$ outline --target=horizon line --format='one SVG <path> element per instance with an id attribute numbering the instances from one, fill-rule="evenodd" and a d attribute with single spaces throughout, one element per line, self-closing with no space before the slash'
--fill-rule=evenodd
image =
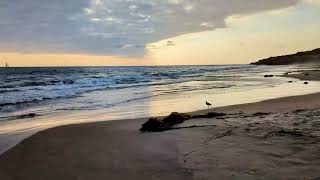
<path id="1" fill-rule="evenodd" d="M 109 67 L 165 67 L 182 66 L 217 66 L 234 65 L 251 65 L 247 63 L 243 64 L 194 64 L 176 65 L 110 65 L 94 66 L 96 65 L 90 66 L 91 65 L 85 66 L 49 66 L 11 66 L 9 67 L 1 66 L 0 69 L 20 68 L 70 68 L 87 67 L 92 68 Z"/>

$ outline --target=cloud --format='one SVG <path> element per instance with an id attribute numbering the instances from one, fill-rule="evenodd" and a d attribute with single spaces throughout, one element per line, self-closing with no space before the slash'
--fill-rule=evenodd
<path id="1" fill-rule="evenodd" d="M 167 46 L 175 46 L 175 43 L 172 41 L 167 41 Z"/>
<path id="2" fill-rule="evenodd" d="M 320 0 L 304 0 L 308 3 L 315 4 L 316 5 L 320 5 Z"/>
<path id="3" fill-rule="evenodd" d="M 299 0 L 216 0 L 105 0 L 70 0 L 66 1 L 58 0 L 2 0 L 0 3 L 0 46 L 3 51 L 17 51 L 63 53 L 77 53 L 114 55 L 135 56 L 144 55 L 147 44 L 179 35 L 190 33 L 217 29 L 226 27 L 226 19 L 231 16 L 252 14 L 263 11 L 275 10 L 289 7 L 297 4 Z"/>

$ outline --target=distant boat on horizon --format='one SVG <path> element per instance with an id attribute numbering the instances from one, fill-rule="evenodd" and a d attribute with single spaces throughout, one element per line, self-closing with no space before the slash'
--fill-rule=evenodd
<path id="1" fill-rule="evenodd" d="M 7 68 L 9 67 L 9 66 L 7 62 L 5 64 L 6 69 Z"/>

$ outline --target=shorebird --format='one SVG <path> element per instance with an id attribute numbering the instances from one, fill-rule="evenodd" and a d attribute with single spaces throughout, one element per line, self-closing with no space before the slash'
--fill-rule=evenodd
<path id="1" fill-rule="evenodd" d="M 206 101 L 206 105 L 208 106 L 208 110 L 209 108 L 212 104 Z"/>

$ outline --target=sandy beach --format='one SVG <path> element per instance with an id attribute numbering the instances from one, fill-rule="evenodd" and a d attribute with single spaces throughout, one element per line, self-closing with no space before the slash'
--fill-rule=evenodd
<path id="1" fill-rule="evenodd" d="M 194 112 L 189 114 L 203 114 L 209 111 L 226 113 L 226 115 L 218 118 L 212 118 L 192 119 L 176 126 L 180 129 L 149 133 L 143 133 L 138 130 L 147 119 L 140 119 L 92 123 L 62 126 L 46 130 L 33 135 L 0 156 L 0 179 L 8 180 L 15 179 L 27 180 L 60 179 L 70 180 L 75 179 L 214 179 L 313 179 L 320 178 L 320 93 L 307 95 L 281 98 L 254 103 L 230 106 L 219 108 Z M 301 84 L 306 80 L 320 80 L 318 71 L 302 72 L 289 76 L 302 79 Z"/>

